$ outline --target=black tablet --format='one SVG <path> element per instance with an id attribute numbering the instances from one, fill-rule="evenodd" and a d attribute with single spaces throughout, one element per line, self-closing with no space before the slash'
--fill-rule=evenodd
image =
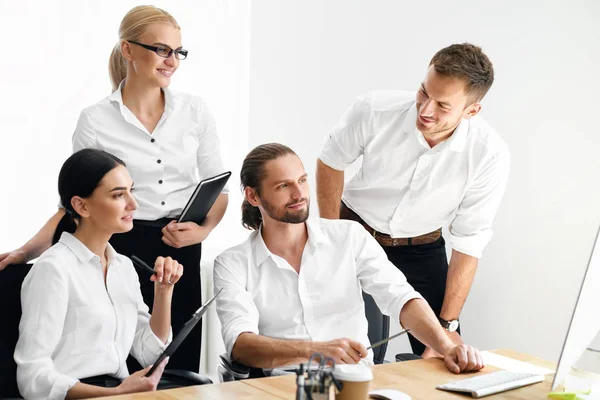
<path id="1" fill-rule="evenodd" d="M 185 207 L 182 213 L 178 219 L 178 223 L 191 221 L 201 225 L 230 177 L 231 173 L 229 171 L 201 181 L 197 186 Z"/>
<path id="2" fill-rule="evenodd" d="M 155 362 L 152 367 L 145 376 L 147 377 L 151 375 L 154 371 L 160 362 L 165 358 L 172 355 L 177 349 L 202 317 L 207 310 L 210 305 L 216 298 L 220 294 L 223 289 L 221 288 L 213 297 L 202 305 L 185 324 L 173 340 Z"/>

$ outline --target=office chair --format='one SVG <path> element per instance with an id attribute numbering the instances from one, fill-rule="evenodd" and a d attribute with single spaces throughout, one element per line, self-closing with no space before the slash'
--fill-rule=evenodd
<path id="1" fill-rule="evenodd" d="M 389 332 L 390 324 L 389 317 L 382 314 L 373 298 L 368 294 L 363 291 L 363 299 L 365 303 L 365 312 L 368 322 L 368 336 L 371 343 L 375 343 L 389 337 Z M 245 379 L 261 376 L 259 369 L 251 368 L 243 364 L 230 360 L 228 354 L 222 354 L 220 357 L 220 364 L 217 369 L 220 381 L 223 382 Z M 387 348 L 387 343 L 373 349 L 375 364 L 381 364 L 385 362 L 384 360 Z M 421 358 L 412 354 L 402 354 L 396 355 L 396 361 L 403 361 Z"/>
<path id="2" fill-rule="evenodd" d="M 18 265 L 10 265 L 0 272 L 0 304 L 3 310 L 2 318 L 4 323 L 0 329 L 0 399 L 21 399 L 16 380 L 16 365 L 13 356 L 18 338 L 18 328 L 22 312 L 20 298 L 20 293 L 23 280 L 31 268 L 32 264 L 20 264 Z M 190 371 L 180 370 L 165 370 L 163 376 L 174 379 L 189 385 L 199 385 L 213 383 L 210 379 Z"/>

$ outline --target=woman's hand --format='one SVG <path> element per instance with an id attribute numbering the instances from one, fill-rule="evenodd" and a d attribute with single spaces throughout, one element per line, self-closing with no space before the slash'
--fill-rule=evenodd
<path id="1" fill-rule="evenodd" d="M 17 249 L 10 252 L 0 254 L 0 271 L 9 265 L 16 264 L 22 264 L 28 261 L 26 253 L 22 249 Z"/>
<path id="2" fill-rule="evenodd" d="M 161 361 L 161 362 L 149 377 L 145 376 L 150 369 L 151 366 L 132 374 L 128 377 L 115 389 L 118 394 L 123 394 L 152 391 L 155 391 L 168 361 L 168 357 Z"/>
<path id="3" fill-rule="evenodd" d="M 183 266 L 170 257 L 157 257 L 154 267 L 155 274 L 150 279 L 155 282 L 155 288 L 157 289 L 164 288 L 171 289 L 179 280 L 183 274 Z"/>
<path id="4" fill-rule="evenodd" d="M 188 222 L 178 223 L 173 220 L 162 229 L 163 236 L 162 238 L 163 242 L 172 247 L 176 248 L 180 248 L 200 243 L 207 238 L 211 230 L 205 226 L 199 225 L 193 222 Z"/>

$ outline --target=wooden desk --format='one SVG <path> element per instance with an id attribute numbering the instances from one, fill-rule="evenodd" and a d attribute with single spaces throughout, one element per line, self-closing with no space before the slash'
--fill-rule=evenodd
<path id="1" fill-rule="evenodd" d="M 370 390 L 381 389 L 397 389 L 410 395 L 413 400 L 461 399 L 465 400 L 472 397 L 461 394 L 442 391 L 435 389 L 437 385 L 449 382 L 468 378 L 477 374 L 493 372 L 499 369 L 491 366 L 486 367 L 478 373 L 456 375 L 448 371 L 441 360 L 431 359 L 400 362 L 373 366 L 374 378 Z M 283 376 L 277 377 L 240 381 L 246 384 L 283 399 L 295 400 L 295 376 Z M 547 375 L 544 382 L 491 396 L 486 398 L 495 399 L 525 400 L 538 399 L 544 399 L 550 391 L 553 375 Z M 534 364 L 543 367 L 554 369 L 555 364 L 535 357 L 509 350 L 501 350 L 493 352 L 509 357 Z"/>
<path id="2" fill-rule="evenodd" d="M 467 378 L 476 374 L 489 373 L 499 369 L 489 366 L 477 373 L 456 375 L 448 371 L 441 360 L 431 359 L 429 360 L 419 360 L 379 365 L 373 367 L 374 379 L 371 385 L 371 390 L 388 388 L 402 391 L 410 395 L 413 400 L 435 400 L 440 399 L 469 400 L 470 396 L 446 392 L 435 389 L 437 385 L 448 382 Z M 241 381 L 191 387 L 148 393 L 108 397 L 103 399 L 114 400 L 135 399 L 139 400 L 150 399 L 166 400 L 183 399 L 213 399 L 217 400 L 252 399 L 295 399 L 295 375 L 245 380 Z M 494 399 L 527 400 L 546 398 L 550 390 L 553 375 L 547 375 L 544 382 L 491 396 L 487 398 Z M 555 364 L 535 357 L 509 350 L 500 350 L 495 353 L 544 367 L 554 369 Z"/>
<path id="3" fill-rule="evenodd" d="M 132 394 L 104 397 L 101 399 L 112 400 L 123 400 L 127 399 L 142 400 L 147 400 L 151 399 L 156 400 L 194 399 L 211 400 L 246 400 L 256 399 L 279 400 L 280 397 L 272 395 L 264 391 L 243 383 L 240 381 L 233 382 L 221 383 L 166 390 L 162 391 Z M 295 382 L 292 389 L 295 390 Z"/>

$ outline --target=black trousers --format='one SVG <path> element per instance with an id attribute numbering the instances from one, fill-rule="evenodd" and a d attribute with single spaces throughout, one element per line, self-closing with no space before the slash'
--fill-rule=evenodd
<path id="1" fill-rule="evenodd" d="M 168 246 L 161 240 L 162 236 L 161 229 L 169 223 L 170 219 L 165 218 L 157 221 L 146 221 L 134 220 L 134 226 L 132 230 L 126 233 L 112 235 L 110 242 L 117 252 L 129 257 L 135 255 L 153 267 L 157 256 L 171 257 L 184 266 L 184 273 L 181 279 L 175 285 L 172 304 L 171 323 L 174 336 L 179 332 L 184 324 L 201 305 L 201 289 L 200 272 L 201 244 L 186 247 L 178 249 Z M 168 369 L 181 369 L 198 373 L 200 366 L 201 328 L 202 321 L 200 320 L 169 360 Z M 141 291 L 144 301 L 152 312 L 154 297 L 154 284 L 146 272 L 138 271 Z M 127 361 L 130 374 L 142 368 L 136 360 L 130 356 Z"/>
<path id="2" fill-rule="evenodd" d="M 394 247 L 382 246 L 389 259 L 399 270 L 403 272 L 407 279 L 409 284 L 424 297 L 438 317 L 442 307 L 445 294 L 448 265 L 444 238 L 440 237 L 436 242 L 428 244 L 402 246 Z M 413 353 L 420 355 L 425 351 L 425 345 L 409 334 L 409 339 Z"/>
<path id="3" fill-rule="evenodd" d="M 82 383 L 95 386 L 107 388 L 113 388 L 118 386 L 123 382 L 119 379 L 108 375 L 101 375 L 99 376 L 95 376 L 82 379 L 79 381 Z M 176 377 L 166 377 L 162 376 L 157 386 L 157 390 L 162 390 L 183 387 L 190 386 L 190 382 L 183 379 L 179 379 Z"/>

